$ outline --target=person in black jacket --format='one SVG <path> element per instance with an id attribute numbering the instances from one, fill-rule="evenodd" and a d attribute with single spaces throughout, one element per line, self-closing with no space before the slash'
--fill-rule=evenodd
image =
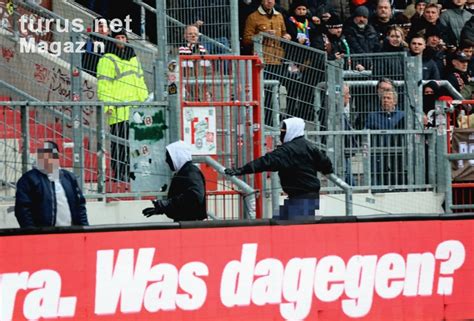
<path id="1" fill-rule="evenodd" d="M 293 215 L 314 215 L 314 211 L 319 207 L 319 198 L 320 182 L 317 176 L 317 171 L 326 174 L 334 173 L 331 160 L 312 143 L 304 138 L 304 130 L 305 122 L 300 118 L 295 117 L 283 120 L 280 138 L 282 144 L 273 151 L 238 168 L 226 168 L 224 173 L 230 176 L 254 173 L 259 173 L 265 171 L 277 171 L 279 176 L 282 189 L 288 196 L 289 200 L 280 212 L 280 218 L 288 218 L 288 214 Z M 289 208 L 293 205 L 303 211 L 296 213 L 288 213 Z"/>
<path id="2" fill-rule="evenodd" d="M 374 53 L 380 51 L 381 46 L 379 40 L 378 35 L 374 28 L 368 23 L 369 10 L 364 6 L 359 6 L 354 12 L 353 17 L 344 28 L 344 33 L 350 48 L 351 54 L 361 54 Z M 354 69 L 361 71 L 365 69 L 371 69 L 371 63 L 370 58 L 366 59 L 358 58 L 357 61 L 353 61 Z"/>
<path id="3" fill-rule="evenodd" d="M 426 46 L 426 41 L 423 36 L 415 35 L 410 41 L 410 55 L 413 57 L 418 56 L 422 56 L 422 80 L 437 80 L 441 79 L 439 70 L 437 65 L 434 60 L 431 59 L 432 54 L 425 55 L 424 53 Z"/>
<path id="4" fill-rule="evenodd" d="M 44 147 L 37 150 L 38 160 L 37 167 L 23 174 L 17 183 L 15 206 L 15 215 L 21 228 L 36 227 L 59 226 L 84 225 L 89 225 L 87 215 L 86 202 L 74 174 L 66 170 L 59 168 L 59 149 L 56 143 L 51 141 L 46 141 L 43 146 Z"/>
<path id="5" fill-rule="evenodd" d="M 172 179 L 168 192 L 168 198 L 164 200 L 152 200 L 154 207 L 143 209 L 142 213 L 147 217 L 159 214 L 165 214 L 168 218 L 172 219 L 176 222 L 181 221 L 187 221 L 202 220 L 207 219 L 205 179 L 199 168 L 192 163 L 192 156 L 190 146 L 181 140 L 170 144 L 166 148 L 166 161 L 170 168 L 175 173 Z"/>

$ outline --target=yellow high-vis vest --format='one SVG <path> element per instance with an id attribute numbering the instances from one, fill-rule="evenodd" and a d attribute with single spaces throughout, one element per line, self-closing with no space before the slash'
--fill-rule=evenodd
<path id="1" fill-rule="evenodd" d="M 97 67 L 97 96 L 100 101 L 111 102 L 144 102 L 148 96 L 148 92 L 141 66 L 136 56 L 134 56 L 129 60 L 122 59 L 113 53 L 106 53 L 99 61 Z M 124 106 L 116 107 L 111 105 L 105 107 L 103 111 L 107 113 L 111 111 L 108 123 L 110 125 L 129 120 L 130 106 Z"/>

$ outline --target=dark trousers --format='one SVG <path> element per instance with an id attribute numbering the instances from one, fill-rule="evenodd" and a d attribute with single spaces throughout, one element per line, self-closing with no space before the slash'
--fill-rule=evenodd
<path id="1" fill-rule="evenodd" d="M 310 218 L 315 216 L 315 210 L 319 209 L 319 193 L 308 193 L 302 195 L 291 197 L 284 200 L 284 205 L 280 207 L 279 217 L 274 217 L 282 220 L 294 220 Z"/>
<path id="2" fill-rule="evenodd" d="M 129 158 L 130 152 L 128 141 L 129 137 L 129 125 L 127 121 L 123 121 L 115 124 L 110 125 L 110 129 L 111 135 L 115 136 L 119 138 L 127 140 L 127 142 L 118 142 L 114 141 L 113 136 L 111 143 L 111 166 L 113 171 L 114 179 L 120 181 L 129 182 L 130 162 Z"/>

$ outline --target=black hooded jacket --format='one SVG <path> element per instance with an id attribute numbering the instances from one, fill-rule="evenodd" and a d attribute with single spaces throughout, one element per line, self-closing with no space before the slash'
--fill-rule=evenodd
<path id="1" fill-rule="evenodd" d="M 167 150 L 171 156 L 176 172 L 172 178 L 168 192 L 168 204 L 164 211 L 167 216 L 175 221 L 187 221 L 202 220 L 207 218 L 206 201 L 206 192 L 205 179 L 199 168 L 192 163 L 192 157 L 190 151 L 188 151 L 180 141 L 167 146 Z"/>
<path id="2" fill-rule="evenodd" d="M 312 143 L 302 136 L 298 136 L 304 129 L 304 123 L 302 119 L 295 118 L 291 118 L 284 121 L 287 125 L 287 135 L 293 135 L 290 133 L 295 133 L 296 137 L 288 136 L 292 140 L 287 141 L 286 138 L 284 143 L 271 152 L 255 160 L 248 163 L 241 168 L 242 174 L 256 173 L 266 171 L 277 171 L 280 178 L 280 182 L 283 190 L 291 198 L 310 193 L 319 193 L 320 187 L 320 182 L 317 176 L 318 171 L 324 174 L 328 174 L 333 172 L 332 164 L 329 158 L 323 153 Z M 291 122 L 296 119 L 299 121 Z M 303 128 L 294 128 L 295 126 Z"/>

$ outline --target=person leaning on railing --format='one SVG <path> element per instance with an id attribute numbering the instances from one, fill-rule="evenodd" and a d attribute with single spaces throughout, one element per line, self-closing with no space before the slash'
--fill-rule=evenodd
<path id="1" fill-rule="evenodd" d="M 238 168 L 225 168 L 225 174 L 230 176 L 254 173 L 259 173 L 265 171 L 277 171 L 279 176 L 282 189 L 288 196 L 288 200 L 280 210 L 280 219 L 286 219 L 297 216 L 311 216 L 315 214 L 315 210 L 319 208 L 319 200 L 320 182 L 317 176 L 317 171 L 326 174 L 334 173 L 331 160 L 312 143 L 304 137 L 304 131 L 305 123 L 303 119 L 295 117 L 283 120 L 280 137 L 282 144 L 273 151 Z"/>
<path id="2" fill-rule="evenodd" d="M 100 101 L 109 102 L 142 102 L 146 100 L 148 96 L 148 90 L 144 78 L 143 70 L 133 48 L 126 46 L 127 38 L 125 30 L 113 33 L 111 36 L 120 42 L 114 43 L 110 43 L 106 49 L 106 53 L 99 61 L 97 68 L 97 96 Z M 128 140 L 129 134 L 129 126 L 128 121 L 131 106 L 119 106 L 107 105 L 104 110 L 108 117 L 108 123 L 110 127 L 111 134 L 123 139 Z M 127 143 L 112 140 L 111 145 L 111 163 L 115 179 L 122 181 L 129 182 L 129 148 Z"/>

